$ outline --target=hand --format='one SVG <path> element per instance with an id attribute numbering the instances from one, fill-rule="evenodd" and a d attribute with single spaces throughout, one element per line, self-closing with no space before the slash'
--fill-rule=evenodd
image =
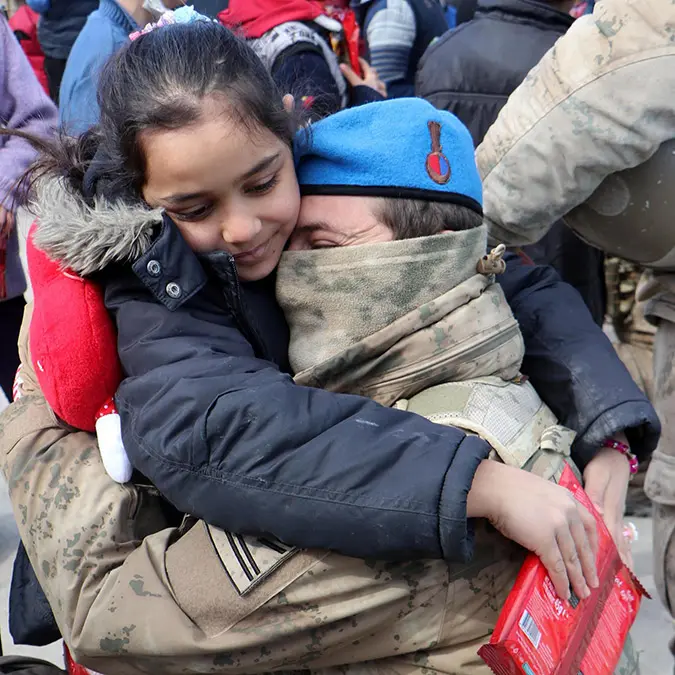
<path id="1" fill-rule="evenodd" d="M 376 70 L 365 60 L 359 57 L 359 62 L 363 72 L 363 77 L 361 77 L 347 64 L 340 64 L 341 72 L 351 87 L 360 86 L 367 86 L 379 92 L 386 99 L 387 91 L 385 83 L 381 81 Z"/>
<path id="2" fill-rule="evenodd" d="M 4 239 L 8 239 L 10 234 L 14 227 L 15 218 L 13 212 L 8 210 L 4 207 L 0 205 L 0 240 Z"/>
<path id="3" fill-rule="evenodd" d="M 632 567 L 632 557 L 629 543 L 623 535 L 623 521 L 628 485 L 630 478 L 630 467 L 627 458 L 617 451 L 609 448 L 602 448 L 584 469 L 584 486 L 587 493 L 596 508 L 601 515 L 615 542 L 623 561 L 627 566 Z M 618 436 L 617 439 L 625 443 L 625 437 Z"/>
<path id="4" fill-rule="evenodd" d="M 290 94 L 285 94 L 282 99 L 283 105 L 285 110 L 289 115 L 293 113 L 295 109 L 295 101 L 294 96 Z"/>
<path id="5" fill-rule="evenodd" d="M 596 566 L 597 546 L 597 535 L 595 519 L 572 495 L 568 490 L 533 474 L 490 460 L 484 460 L 479 466 L 467 499 L 467 512 L 470 517 L 486 517 L 503 535 L 536 554 L 545 566 L 559 596 L 564 599 L 570 599 L 570 585 L 579 599 L 590 596 L 590 589 L 599 586 Z"/>

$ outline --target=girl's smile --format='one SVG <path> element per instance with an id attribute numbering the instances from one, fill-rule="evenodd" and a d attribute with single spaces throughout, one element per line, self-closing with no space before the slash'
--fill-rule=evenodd
<path id="1" fill-rule="evenodd" d="M 211 97 L 204 100 L 201 118 L 197 123 L 177 129 L 163 129 L 144 132 L 140 137 L 146 163 L 143 197 L 152 206 L 162 207 L 176 224 L 189 246 L 197 252 L 226 251 L 234 256 L 240 278 L 244 281 L 254 281 L 269 275 L 276 266 L 297 220 L 300 203 L 300 199 L 291 150 L 283 141 L 266 129 L 250 128 L 236 120 L 221 98 Z"/>

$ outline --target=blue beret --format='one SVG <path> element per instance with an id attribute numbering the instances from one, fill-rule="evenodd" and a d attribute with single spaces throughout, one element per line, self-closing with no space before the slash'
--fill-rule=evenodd
<path id="1" fill-rule="evenodd" d="M 298 132 L 295 144 L 295 162 L 302 195 L 320 194 L 392 197 L 458 203 L 482 214 L 482 186 L 475 160 L 472 138 L 464 125 L 451 113 L 439 110 L 424 100 L 417 98 L 402 98 L 373 103 L 341 111 L 314 124 L 309 129 Z"/>

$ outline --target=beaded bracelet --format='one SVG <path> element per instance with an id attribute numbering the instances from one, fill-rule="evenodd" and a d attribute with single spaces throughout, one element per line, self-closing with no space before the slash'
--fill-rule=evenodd
<path id="1" fill-rule="evenodd" d="M 632 453 L 629 446 L 621 442 L 614 439 L 606 439 L 603 444 L 603 447 L 613 449 L 626 456 L 629 463 L 631 476 L 637 473 L 639 468 L 639 464 L 636 455 Z"/>

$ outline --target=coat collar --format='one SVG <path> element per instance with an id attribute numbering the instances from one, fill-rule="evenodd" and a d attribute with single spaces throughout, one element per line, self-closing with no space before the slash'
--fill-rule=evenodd
<path id="1" fill-rule="evenodd" d="M 121 7 L 118 3 L 113 0 L 100 0 L 99 11 L 106 17 L 129 34 L 136 31 L 140 28 L 136 22 L 128 12 Z"/>

